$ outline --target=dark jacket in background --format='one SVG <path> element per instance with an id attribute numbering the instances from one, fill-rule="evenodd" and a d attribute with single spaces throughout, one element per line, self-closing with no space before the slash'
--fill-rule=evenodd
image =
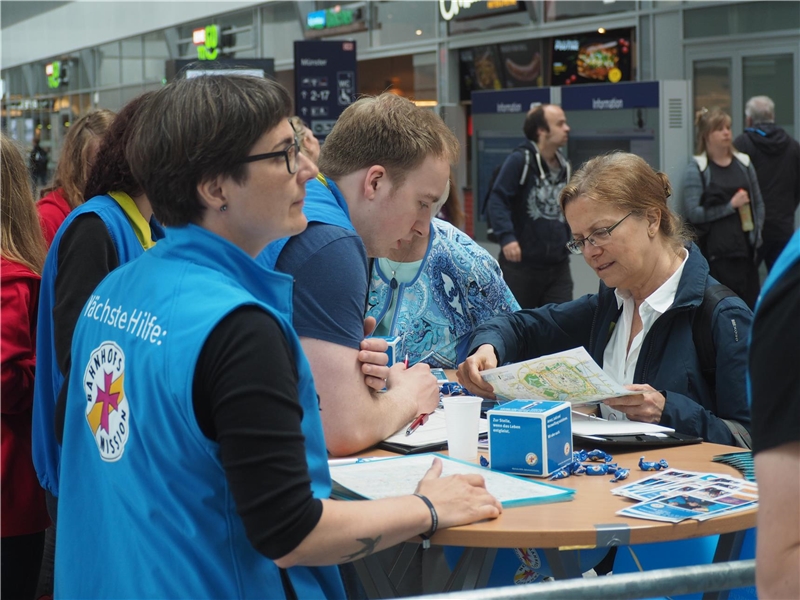
<path id="1" fill-rule="evenodd" d="M 571 235 L 557 201 L 560 191 L 566 184 L 570 175 L 570 168 L 566 160 L 558 153 L 559 159 L 565 167 L 554 194 L 547 193 L 549 171 L 546 161 L 542 160 L 536 147 L 531 141 L 526 141 L 508 156 L 501 168 L 490 194 L 487 207 L 490 221 L 501 247 L 516 240 L 520 244 L 523 262 L 533 262 L 541 266 L 558 264 L 568 259 L 569 253 L 565 246 Z"/>
<path id="2" fill-rule="evenodd" d="M 749 155 L 755 168 L 766 211 L 766 215 L 762 234 L 763 240 L 775 240 L 788 241 L 794 230 L 794 214 L 800 202 L 800 144 L 774 123 L 761 123 L 747 129 L 733 141 L 736 149 Z"/>
<path id="3" fill-rule="evenodd" d="M 716 352 L 716 389 L 711 388 L 704 377 L 693 339 L 692 323 L 707 287 L 718 282 L 709 276 L 708 265 L 697 246 L 693 244 L 680 281 L 673 305 L 657 319 L 643 341 L 634 376 L 634 383 L 648 384 L 665 394 L 666 400 L 660 423 L 681 433 L 702 436 L 705 441 L 736 446 L 733 435 L 722 419 L 735 420 L 750 430 L 750 414 L 746 392 L 747 344 L 753 314 L 740 298 L 733 296 L 721 300 L 713 312 L 712 331 Z M 621 314 L 613 289 L 601 282 L 599 292 L 567 303 L 501 315 L 479 326 L 472 337 L 469 349 L 470 354 L 482 344 L 490 344 L 496 349 L 499 365 L 516 362 L 583 346 L 599 365 L 603 365 L 604 353 L 612 331 Z"/>

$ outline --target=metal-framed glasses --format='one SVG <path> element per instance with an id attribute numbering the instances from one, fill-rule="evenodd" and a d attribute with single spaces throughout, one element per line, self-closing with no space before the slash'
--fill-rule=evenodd
<path id="1" fill-rule="evenodd" d="M 592 246 L 599 247 L 607 244 L 611 238 L 611 232 L 617 227 L 626 219 L 634 213 L 630 212 L 612 226 L 598 229 L 585 238 L 572 240 L 566 244 L 567 249 L 573 254 L 577 255 L 582 253 L 586 242 L 589 242 Z"/>
<path id="2" fill-rule="evenodd" d="M 283 156 L 285 160 L 287 169 L 290 174 L 296 174 L 299 165 L 300 143 L 296 133 L 295 133 L 293 142 L 283 150 L 279 151 L 253 155 L 247 157 L 239 162 L 243 164 Z"/>

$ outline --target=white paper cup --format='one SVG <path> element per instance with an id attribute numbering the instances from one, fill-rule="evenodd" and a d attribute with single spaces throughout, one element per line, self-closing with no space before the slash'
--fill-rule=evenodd
<path id="1" fill-rule="evenodd" d="M 472 461 L 477 460 L 480 417 L 482 398 L 473 396 L 454 396 L 442 398 L 445 414 L 449 456 L 458 459 Z"/>

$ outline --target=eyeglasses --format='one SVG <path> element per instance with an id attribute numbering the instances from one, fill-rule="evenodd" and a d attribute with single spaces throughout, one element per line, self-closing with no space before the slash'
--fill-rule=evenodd
<path id="1" fill-rule="evenodd" d="M 566 244 L 567 249 L 573 254 L 581 254 L 587 241 L 593 246 L 600 247 L 605 245 L 611 240 L 611 232 L 617 227 L 626 219 L 634 213 L 630 211 L 626 216 L 612 226 L 598 229 L 585 238 L 572 240 Z"/>
<path id="2" fill-rule="evenodd" d="M 299 140 L 296 134 L 295 134 L 293 143 L 288 146 L 283 150 L 275 152 L 266 153 L 249 156 L 240 161 L 240 164 L 248 163 L 283 156 L 286 162 L 287 169 L 290 175 L 297 172 L 299 164 L 300 144 Z"/>

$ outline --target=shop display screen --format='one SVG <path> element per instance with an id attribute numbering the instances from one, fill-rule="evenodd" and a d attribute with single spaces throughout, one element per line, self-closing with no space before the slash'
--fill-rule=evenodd
<path id="1" fill-rule="evenodd" d="M 552 85 L 571 85 L 585 83 L 613 83 L 632 80 L 632 42 L 631 29 L 604 32 L 574 35 L 553 38 L 551 81 Z"/>
<path id="2" fill-rule="evenodd" d="M 542 86 L 543 80 L 541 42 L 534 40 L 524 40 L 522 41 L 481 46 L 461 50 L 459 56 L 460 80 L 460 99 L 468 100 L 472 91 Z"/>

